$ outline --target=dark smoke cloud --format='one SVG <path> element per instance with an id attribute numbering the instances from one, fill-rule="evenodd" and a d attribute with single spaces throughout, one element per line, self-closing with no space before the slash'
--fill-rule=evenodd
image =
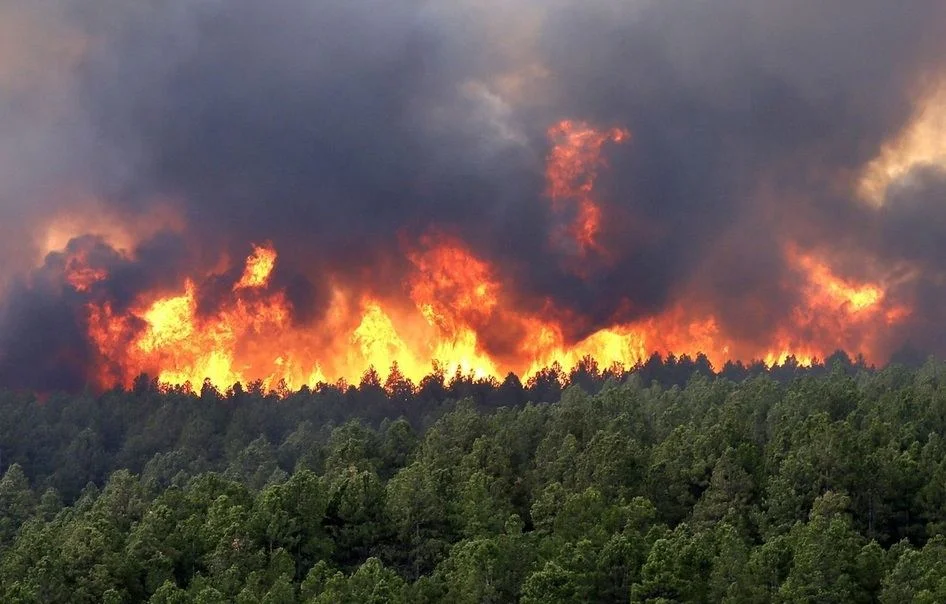
<path id="1" fill-rule="evenodd" d="M 628 124 L 635 136 L 631 148 L 614 153 L 610 197 L 630 207 L 631 218 L 658 225 L 660 236 L 641 251 L 629 240 L 624 263 L 607 283 L 630 291 L 645 304 L 659 308 L 675 285 L 701 272 L 722 321 L 731 331 L 772 326 L 795 300 L 781 284 L 792 281 L 776 242 L 785 237 L 803 237 L 813 227 L 836 238 L 861 217 L 839 224 L 834 215 L 863 211 L 863 203 L 833 199 L 824 179 L 858 167 L 874 156 L 882 142 L 897 132 L 911 115 L 915 78 L 942 59 L 943 3 L 921 2 L 904 11 L 885 2 L 751 2 L 736 0 L 709 3 L 672 1 L 629 6 L 623 12 L 586 10 L 583 6 L 561 12 L 546 31 L 545 44 L 561 86 L 557 98 L 576 115 L 592 115 L 606 123 Z M 599 290 L 570 289 L 585 296 L 578 305 L 599 297 Z M 632 284 L 644 282 L 648 287 L 640 297 Z M 614 291 L 604 291 L 604 299 L 619 300 Z M 554 272 L 543 287 L 554 289 Z M 622 223 L 613 224 L 620 238 Z"/>
<path id="2" fill-rule="evenodd" d="M 847 260 L 852 275 L 864 269 L 849 258 L 870 259 L 870 267 L 911 263 L 924 274 L 902 294 L 918 305 L 924 330 L 943 323 L 931 302 L 944 272 L 942 178 L 927 173 L 918 186 L 891 194 L 890 203 L 878 212 L 854 198 L 852 186 L 838 188 L 910 120 L 922 78 L 944 71 L 946 10 L 941 0 L 917 0 L 904 7 L 886 0 L 664 1 L 350 2 L 188 0 L 172 3 L 45 1 L 32 8 L 14 0 L 15 9 L 0 9 L 0 17 L 28 12 L 38 34 L 63 30 L 86 42 L 79 61 L 61 61 L 56 112 L 29 109 L 36 87 L 0 95 L 1 126 L 34 143 L 12 165 L 17 177 L 0 186 L 0 220 L 20 244 L 39 219 L 60 209 L 43 194 L 77 184 L 122 214 L 146 213 L 156 198 L 175 200 L 188 226 L 180 235 L 161 234 L 140 244 L 135 261 L 116 262 L 103 294 L 125 305 L 142 289 L 179 285 L 188 267 L 209 263 L 221 252 L 245 256 L 251 242 L 271 241 L 281 253 L 275 286 L 286 287 L 300 323 L 317 320 L 326 306 L 325 274 L 403 296 L 404 244 L 435 228 L 463 239 L 478 254 L 494 262 L 522 307 L 537 309 L 552 299 L 576 339 L 608 324 L 655 313 L 686 292 L 716 314 L 724 329 L 748 341 L 764 339 L 797 302 L 797 279 L 778 244 L 792 240 Z M 551 241 L 560 221 L 543 195 L 547 126 L 564 117 L 631 130 L 631 142 L 605 148 L 611 168 L 601 173 L 597 189 L 608 216 L 602 236 L 615 261 L 582 260 Z M 11 288 L 0 311 L 0 383 L 47 350 L 69 349 L 84 358 L 75 294 L 34 277 Z M 228 274 L 202 288 L 201 309 L 212 309 L 236 277 Z M 511 349 L 508 330 L 487 325 L 486 343 L 499 353 Z M 75 386 L 83 371 L 82 360 L 63 368 L 64 382 Z M 58 360 L 26 382 L 49 382 Z M 0 157 L 13 156 L 13 146 L 0 142 Z M 29 266 L 28 256 L 17 255 L 20 272 Z"/>
<path id="3" fill-rule="evenodd" d="M 10 388 L 35 388 L 45 391 L 57 389 L 75 390 L 85 386 L 93 358 L 93 348 L 87 340 L 82 323 L 80 295 L 63 287 L 61 280 L 62 268 L 56 266 L 54 260 L 36 271 L 30 282 L 18 281 L 11 286 L 3 312 L 3 328 L 0 332 L 0 377 L 4 386 Z"/>

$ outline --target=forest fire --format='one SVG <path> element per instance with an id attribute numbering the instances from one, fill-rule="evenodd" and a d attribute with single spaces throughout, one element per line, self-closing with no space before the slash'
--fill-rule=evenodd
<path id="1" fill-rule="evenodd" d="M 181 293 L 134 306 L 127 315 L 115 315 L 108 304 L 87 306 L 90 335 L 103 359 L 100 385 L 128 384 L 142 372 L 150 373 L 166 384 L 199 384 L 206 378 L 221 389 L 259 379 L 267 389 L 293 389 L 340 377 L 355 383 L 371 365 L 383 376 L 392 363 L 415 382 L 432 370 L 433 363 L 445 370 L 498 378 L 510 371 L 526 375 L 558 362 L 567 370 L 589 355 L 603 365 L 634 365 L 655 352 L 695 355 L 703 353 L 718 367 L 738 353 L 775 365 L 792 355 L 803 365 L 843 344 L 869 350 L 871 326 L 876 321 L 894 322 L 907 311 L 886 305 L 880 285 L 849 283 L 834 276 L 829 267 L 810 256 L 797 255 L 798 270 L 804 274 L 806 299 L 792 314 L 793 323 L 776 331 L 767 346 L 751 349 L 726 337 L 712 316 L 692 316 L 682 302 L 658 316 L 597 331 L 580 342 L 568 343 L 560 326 L 538 314 L 512 307 L 492 268 L 455 241 L 427 236 L 423 249 L 409 254 L 414 270 L 408 287 L 413 313 L 368 297 L 351 306 L 348 295 L 339 291 L 328 318 L 319 327 L 301 328 L 291 325 L 291 310 L 283 292 L 266 288 L 278 258 L 275 248 L 257 245 L 248 257 L 241 278 L 233 285 L 231 297 L 206 316 L 198 313 L 198 288 L 190 278 Z M 493 358 L 482 346 L 480 333 L 494 325 L 520 335 L 512 351 Z M 315 334 L 326 329 L 334 334 L 327 342 Z M 797 334 L 810 334 L 808 341 Z"/>
<path id="2" fill-rule="evenodd" d="M 608 142 L 619 144 L 626 141 L 630 135 L 627 130 L 615 128 L 605 131 L 599 130 L 584 122 L 563 120 L 548 129 L 548 135 L 553 145 L 547 161 L 547 194 L 552 201 L 555 212 L 572 215 L 570 223 L 558 237 L 567 238 L 575 243 L 583 255 L 591 250 L 605 252 L 598 240 L 603 211 L 594 196 L 594 187 L 599 169 L 608 165 L 602 154 L 602 147 Z"/>
<path id="3" fill-rule="evenodd" d="M 512 371 L 526 380 L 557 362 L 566 372 L 593 357 L 601 368 L 647 362 L 654 354 L 704 356 L 718 370 L 729 361 L 810 364 L 841 350 L 874 364 L 946 353 L 946 205 L 944 3 L 924 0 L 921 6 L 898 12 L 881 3 L 856 7 L 857 19 L 839 19 L 831 37 L 806 12 L 768 3 L 747 17 L 737 4 L 671 3 L 576 3 L 563 12 L 540 3 L 386 4 L 368 11 L 353 2 L 314 12 L 298 3 L 159 6 L 71 10 L 59 3 L 20 3 L 0 11 L 17 28 L 0 55 L 0 104 L 6 110 L 0 143 L 0 388 L 72 392 L 132 385 L 142 373 L 170 385 L 255 383 L 274 391 L 388 375 L 392 367 L 416 383 L 434 370 L 502 380 Z"/>
<path id="4" fill-rule="evenodd" d="M 713 311 L 686 302 L 699 299 L 700 292 L 686 292 L 661 311 L 630 321 L 618 321 L 571 341 L 565 324 L 569 316 L 550 299 L 537 307 L 522 304 L 500 267 L 473 253 L 463 241 L 432 228 L 413 242 L 403 238 L 401 251 L 409 269 L 401 295 L 373 293 L 370 287 L 354 290 L 342 280 L 327 278 L 325 285 L 333 294 L 322 318 L 307 324 L 294 321 L 294 306 L 285 289 L 271 278 L 279 262 L 279 250 L 270 242 L 253 245 L 241 266 L 219 266 L 207 273 L 186 275 L 181 290 L 165 293 L 142 291 L 120 312 L 110 299 L 97 299 L 94 288 L 111 277 L 93 255 L 105 251 L 125 262 L 135 262 L 128 252 L 114 250 L 102 240 L 74 240 L 62 254 L 64 280 L 75 292 L 90 296 L 83 319 L 98 359 L 89 379 L 99 387 L 128 386 L 143 372 L 167 385 L 200 384 L 206 379 L 219 389 L 258 380 L 266 390 L 287 391 L 339 378 L 355 383 L 372 366 L 382 377 L 394 364 L 402 375 L 416 382 L 434 369 L 499 379 L 509 372 L 529 376 L 557 362 L 567 370 L 591 356 L 602 366 L 634 366 L 654 353 L 704 355 L 719 368 L 729 359 L 761 360 L 772 366 L 792 357 L 806 365 L 840 348 L 855 349 L 874 361 L 880 356 L 875 339 L 878 325 L 892 325 L 909 315 L 909 309 L 886 300 L 884 284 L 839 278 L 825 260 L 792 244 L 785 247 L 784 256 L 798 280 L 798 299 L 785 320 L 763 338 L 744 341 L 725 332 Z M 546 194 L 556 214 L 566 218 L 567 225 L 553 245 L 572 240 L 580 252 L 606 258 L 610 252 L 597 237 L 606 212 L 594 185 L 601 169 L 608 165 L 603 155 L 604 144 L 627 142 L 631 133 L 623 129 L 598 130 L 586 122 L 562 120 L 548 130 L 551 147 L 546 163 Z M 206 286 L 229 278 L 232 282 L 206 306 Z"/>
<path id="5" fill-rule="evenodd" d="M 909 314 L 908 308 L 885 301 L 885 290 L 880 283 L 857 283 L 839 278 L 826 263 L 811 255 L 801 253 L 792 245 L 786 251 L 786 256 L 793 262 L 804 279 L 802 289 L 803 303 L 792 310 L 790 324 L 777 332 L 778 344 L 762 357 L 768 365 L 782 363 L 791 354 L 802 364 L 809 364 L 816 358 L 824 358 L 826 349 L 832 346 L 860 350 L 865 356 L 876 357 L 876 338 L 882 326 L 895 324 Z"/>
<path id="6" fill-rule="evenodd" d="M 946 1 L 534 0 L 415 2 L 0 0 L 0 602 L 217 602 L 946 601 L 946 303 Z"/>
<path id="7" fill-rule="evenodd" d="M 242 277 L 234 286 L 234 290 L 246 288 L 257 288 L 265 286 L 269 280 L 276 262 L 277 254 L 275 250 L 270 246 L 254 246 L 254 252 L 247 258 L 245 268 Z"/>

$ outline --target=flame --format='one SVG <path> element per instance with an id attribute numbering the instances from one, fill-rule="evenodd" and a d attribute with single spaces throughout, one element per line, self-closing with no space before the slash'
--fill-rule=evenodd
<path id="1" fill-rule="evenodd" d="M 826 264 L 809 255 L 802 255 L 792 251 L 790 255 L 795 256 L 800 267 L 807 272 L 809 280 L 809 287 L 816 291 L 815 296 L 821 295 L 825 300 L 849 314 L 857 314 L 875 307 L 883 299 L 884 291 L 880 286 L 875 284 L 857 284 L 837 277 Z"/>
<path id="2" fill-rule="evenodd" d="M 96 379 L 102 386 L 129 385 L 141 373 L 153 374 L 164 384 L 201 384 L 206 379 L 220 389 L 257 380 L 267 389 L 282 392 L 335 379 L 357 382 L 373 367 L 379 376 L 396 362 L 400 374 L 416 383 L 434 368 L 485 378 L 500 378 L 509 372 L 529 376 L 557 362 L 566 372 L 591 356 L 602 366 L 631 366 L 645 361 L 654 353 L 696 356 L 702 352 L 716 368 L 731 359 L 779 364 L 791 357 L 804 366 L 840 348 L 860 352 L 876 361 L 884 328 L 909 317 L 910 309 L 891 300 L 885 280 L 857 280 L 839 273 L 827 254 L 787 244 L 783 255 L 794 271 L 794 305 L 760 342 L 733 338 L 715 314 L 700 304 L 699 292 L 682 290 L 664 311 L 628 322 L 609 325 L 576 342 L 568 338 L 568 314 L 549 301 L 531 306 L 524 305 L 503 269 L 478 255 L 463 241 L 433 229 L 403 249 L 409 268 L 401 295 L 350 286 L 351 275 L 328 275 L 321 286 L 332 295 L 324 314 L 307 325 L 298 322 L 286 292 L 272 278 L 279 252 L 271 243 L 253 245 L 241 268 L 222 265 L 186 279 L 177 292 L 146 292 L 120 313 L 107 301 L 89 301 L 87 308 L 88 333 L 101 359 Z M 556 211 L 575 210 L 566 235 L 584 251 L 603 251 L 598 241 L 603 213 L 594 191 L 605 143 L 622 143 L 629 135 L 625 129 L 599 130 L 583 122 L 561 121 L 548 131 L 553 144 L 547 160 L 547 192 Z M 64 269 L 67 281 L 82 292 L 109 276 L 77 253 Z M 235 274 L 241 275 L 223 295 L 207 301 L 200 284 Z"/>
<path id="3" fill-rule="evenodd" d="M 383 371 L 396 362 L 401 373 L 415 382 L 430 372 L 433 363 L 447 371 L 498 378 L 510 371 L 528 376 L 557 362 L 567 371 L 590 355 L 602 366 L 634 366 L 656 352 L 695 355 L 702 353 L 718 368 L 730 358 L 761 359 L 770 365 L 784 362 L 791 355 L 803 366 L 838 348 L 871 350 L 873 327 L 902 319 L 909 311 L 888 303 L 882 283 L 861 283 L 838 276 L 824 259 L 789 246 L 786 252 L 803 281 L 801 301 L 792 311 L 789 323 L 774 328 L 770 342 L 761 345 L 727 339 L 714 315 L 696 313 L 681 301 L 658 315 L 600 330 L 578 342 L 569 342 L 560 324 L 537 311 L 516 309 L 496 269 L 456 240 L 440 235 L 424 237 L 407 256 L 414 268 L 406 289 L 413 307 L 369 296 L 353 303 L 352 294 L 335 284 L 333 301 L 320 326 L 293 326 L 291 307 L 283 291 L 268 289 L 269 278 L 278 256 L 273 246 L 256 246 L 246 260 L 243 275 L 217 310 L 202 317 L 198 311 L 198 288 L 194 280 L 187 280 L 182 292 L 141 303 L 125 315 L 116 315 L 108 304 L 89 306 L 89 333 L 106 362 L 100 379 L 129 384 L 140 372 L 155 372 L 161 382 L 169 384 L 200 383 L 206 378 L 219 388 L 259 379 L 267 389 L 294 388 L 324 382 L 327 375 L 356 382 L 370 366 Z M 481 334 L 498 325 L 509 333 L 522 333 L 510 351 L 492 355 Z M 324 342 L 315 337 L 316 331 L 331 334 Z"/>
<path id="4" fill-rule="evenodd" d="M 802 366 L 811 364 L 820 354 L 837 349 L 861 350 L 869 353 L 876 348 L 881 326 L 897 324 L 909 315 L 909 309 L 887 300 L 886 287 L 882 282 L 859 282 L 837 276 L 827 262 L 810 253 L 804 253 L 790 245 L 786 250 L 786 256 L 805 280 L 801 290 L 805 302 L 793 309 L 790 323 L 777 330 L 776 338 L 779 344 L 762 357 L 768 365 L 783 363 L 790 356 L 794 356 Z"/>
<path id="5" fill-rule="evenodd" d="M 289 325 L 290 309 L 283 292 L 254 297 L 249 293 L 266 285 L 276 260 L 276 252 L 269 246 L 256 246 L 247 260 L 243 276 L 232 290 L 241 294 L 208 317 L 198 316 L 197 289 L 193 280 L 188 279 L 181 294 L 160 298 L 132 309 L 130 316 L 115 317 L 108 305 L 90 305 L 90 336 L 102 355 L 121 367 L 119 382 L 127 383 L 141 372 L 156 371 L 159 381 L 169 384 L 200 383 L 206 378 L 219 387 L 261 378 L 266 385 L 275 386 L 279 379 L 298 385 L 303 383 L 294 367 L 282 355 L 258 354 L 253 342 L 271 330 L 282 331 Z M 318 374 L 318 367 L 311 367 L 308 374 Z"/>
<path id="6" fill-rule="evenodd" d="M 492 277 L 489 265 L 475 257 L 457 243 L 436 243 L 429 237 L 424 240 L 428 248 L 424 253 L 410 253 L 410 259 L 416 269 L 416 274 L 410 285 L 410 295 L 429 323 L 438 327 L 447 333 L 456 334 L 465 322 L 471 321 L 476 322 L 488 319 L 498 304 L 499 285 Z"/>
<path id="7" fill-rule="evenodd" d="M 255 246 L 252 253 L 247 260 L 244 272 L 241 278 L 234 286 L 234 290 L 245 288 L 257 288 L 265 286 L 268 282 L 275 265 L 277 254 L 270 244 L 263 246 Z"/>
<path id="8" fill-rule="evenodd" d="M 563 120 L 549 128 L 548 136 L 553 145 L 546 162 L 547 195 L 553 201 L 553 209 L 560 214 L 570 209 L 575 215 L 572 222 L 566 229 L 566 233 L 578 246 L 583 254 L 591 250 L 605 252 L 598 240 L 602 219 L 602 210 L 594 195 L 594 186 L 600 168 L 608 166 L 602 155 L 602 147 L 608 142 L 619 144 L 629 139 L 630 135 L 627 130 L 616 128 L 604 131 L 594 128 L 586 122 Z"/>
<path id="9" fill-rule="evenodd" d="M 456 368 L 480 377 L 497 374 L 496 367 L 493 361 L 479 349 L 477 331 L 487 324 L 497 311 L 499 304 L 500 286 L 488 264 L 475 257 L 458 242 L 449 241 L 444 238 L 426 237 L 420 243 L 427 249 L 410 253 L 409 258 L 415 268 L 415 274 L 410 284 L 410 297 L 428 324 L 438 335 L 432 346 L 427 346 L 427 357 L 435 359 L 442 366 Z"/>

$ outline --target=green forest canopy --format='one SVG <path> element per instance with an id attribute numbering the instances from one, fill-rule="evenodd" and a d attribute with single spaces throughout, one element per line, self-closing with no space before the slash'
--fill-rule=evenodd
<path id="1" fill-rule="evenodd" d="M 701 359 L 655 359 L 631 372 L 600 372 L 591 360 L 566 376 L 555 366 L 521 384 L 514 375 L 501 382 L 433 374 L 416 386 L 397 376 L 383 384 L 370 373 L 358 386 L 328 386 L 278 396 L 252 387 L 161 390 L 144 378 L 131 390 L 92 395 L 0 393 L 0 601 L 7 602 L 736 602 L 946 602 L 946 389 L 939 387 L 946 368 L 931 360 L 914 370 L 898 364 L 877 371 L 838 355 L 815 368 L 729 366 L 716 375 Z"/>

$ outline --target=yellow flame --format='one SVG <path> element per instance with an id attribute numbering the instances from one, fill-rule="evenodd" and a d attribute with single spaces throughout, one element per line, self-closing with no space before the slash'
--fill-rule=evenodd
<path id="1" fill-rule="evenodd" d="M 264 287 L 268 282 L 275 265 L 277 257 L 276 251 L 270 246 L 260 246 L 254 245 L 251 255 L 247 258 L 244 272 L 239 282 L 234 286 L 234 290 L 245 288 L 255 288 Z"/>
<path id="2" fill-rule="evenodd" d="M 799 261 L 808 271 L 808 275 L 811 285 L 828 296 L 837 306 L 854 313 L 858 313 L 873 307 L 881 301 L 884 296 L 884 291 L 878 284 L 855 284 L 838 277 L 834 274 L 828 266 L 809 257 L 802 256 Z"/>
<path id="3" fill-rule="evenodd" d="M 184 294 L 179 296 L 167 298 L 155 301 L 142 317 L 147 322 L 147 328 L 143 336 L 138 342 L 138 347 L 145 352 L 150 352 L 166 347 L 175 345 L 188 339 L 193 334 L 193 318 L 196 306 L 194 285 L 191 281 L 187 281 Z"/>

